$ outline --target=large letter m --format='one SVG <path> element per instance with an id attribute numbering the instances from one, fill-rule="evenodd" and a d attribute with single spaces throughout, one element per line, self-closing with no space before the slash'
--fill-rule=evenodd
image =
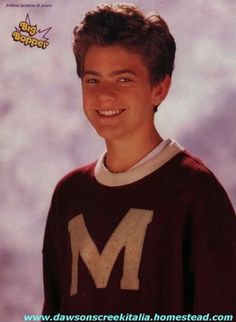
<path id="1" fill-rule="evenodd" d="M 121 289 L 134 290 L 139 290 L 139 280 L 138 276 L 144 241 L 148 224 L 152 221 L 153 211 L 141 209 L 130 209 L 126 214 L 113 232 L 110 238 L 107 242 L 104 248 L 100 254 L 86 227 L 83 214 L 79 214 L 69 221 L 68 228 L 70 235 L 72 258 L 71 291 L 70 295 L 75 295 L 78 290 L 78 274 L 79 256 L 80 256 L 88 269 L 92 277 L 97 288 L 106 288 L 109 278 L 116 260 L 122 249 L 125 248 L 123 266 L 123 273 L 120 284 Z"/>

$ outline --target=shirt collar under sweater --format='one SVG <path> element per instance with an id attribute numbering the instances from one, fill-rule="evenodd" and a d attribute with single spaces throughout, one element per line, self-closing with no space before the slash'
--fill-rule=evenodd
<path id="1" fill-rule="evenodd" d="M 143 178 L 159 168 L 171 159 L 180 152 L 185 149 L 173 139 L 167 139 L 161 143 L 146 156 L 133 167 L 124 172 L 118 173 L 113 173 L 108 170 L 104 165 L 104 159 L 106 152 L 100 157 L 95 167 L 95 177 L 99 183 L 111 187 L 127 185 L 137 181 Z"/>

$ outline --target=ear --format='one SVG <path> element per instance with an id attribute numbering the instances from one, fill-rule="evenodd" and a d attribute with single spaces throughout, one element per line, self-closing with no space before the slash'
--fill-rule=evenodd
<path id="1" fill-rule="evenodd" d="M 164 79 L 153 86 L 152 93 L 152 102 L 154 106 L 158 106 L 164 100 L 168 93 L 171 83 L 171 77 L 168 75 L 166 75 Z"/>

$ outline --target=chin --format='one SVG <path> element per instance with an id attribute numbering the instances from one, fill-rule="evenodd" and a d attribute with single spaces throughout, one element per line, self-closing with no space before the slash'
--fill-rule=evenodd
<path id="1" fill-rule="evenodd" d="M 96 129 L 96 131 L 100 137 L 104 139 L 105 140 L 114 140 L 120 137 L 121 135 L 121 133 L 116 133 L 118 132 L 114 130 L 114 127 L 113 129 L 111 128 L 111 129 L 107 130 L 109 129 Z"/>

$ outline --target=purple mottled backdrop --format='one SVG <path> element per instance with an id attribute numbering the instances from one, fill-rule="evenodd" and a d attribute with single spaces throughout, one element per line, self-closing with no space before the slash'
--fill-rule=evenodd
<path id="1" fill-rule="evenodd" d="M 43 302 L 41 253 L 44 228 L 51 197 L 55 184 L 66 173 L 72 169 L 95 159 L 105 147 L 86 121 L 82 113 L 80 83 L 76 76 L 74 59 L 71 48 L 72 29 L 81 19 L 84 13 L 100 2 L 93 0 L 69 1 L 56 0 L 54 1 L 22 1 L 23 4 L 52 4 L 50 8 L 13 8 L 6 5 L 20 3 L 20 1 L 0 1 L 0 186 L 0 202 L 1 228 L 0 258 L 1 262 L 0 283 L 0 321 L 23 322 L 23 314 L 40 314 Z M 156 125 L 164 137 L 173 137 L 204 160 L 207 165 L 214 171 L 227 190 L 235 207 L 236 203 L 236 184 L 235 180 L 236 166 L 236 111 L 235 107 L 236 69 L 235 59 L 236 45 L 236 30 L 235 25 L 236 3 L 230 0 L 150 0 L 132 1 L 139 5 L 146 11 L 159 11 L 168 22 L 177 43 L 177 52 L 176 63 L 171 92 L 156 116 Z M 39 28 L 53 27 L 48 35 L 50 44 L 45 50 L 26 47 L 12 40 L 11 33 L 21 20 L 25 19 L 28 12 L 33 24 L 37 24 Z"/>

